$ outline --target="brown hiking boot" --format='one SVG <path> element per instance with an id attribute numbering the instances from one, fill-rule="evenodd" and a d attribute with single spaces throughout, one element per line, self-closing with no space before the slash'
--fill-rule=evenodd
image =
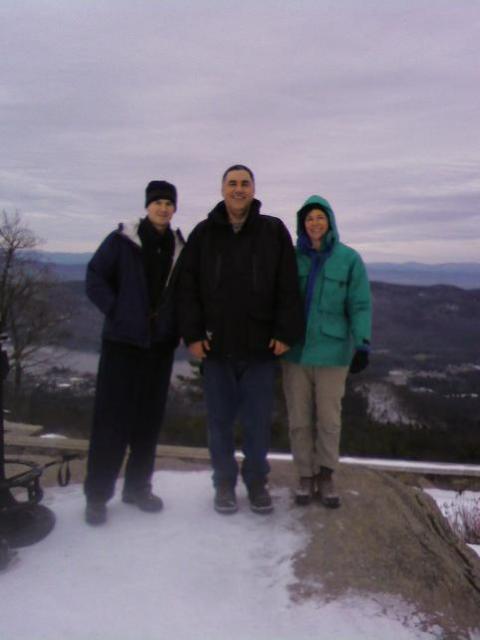
<path id="1" fill-rule="evenodd" d="M 313 496 L 313 477 L 302 477 L 299 479 L 299 483 L 295 492 L 295 503 L 300 506 L 304 506 L 310 504 Z"/>
<path id="2" fill-rule="evenodd" d="M 339 508 L 341 503 L 333 478 L 333 470 L 326 467 L 321 467 L 320 472 L 315 478 L 316 489 L 318 493 L 318 496 L 323 505 L 329 508 Z"/>

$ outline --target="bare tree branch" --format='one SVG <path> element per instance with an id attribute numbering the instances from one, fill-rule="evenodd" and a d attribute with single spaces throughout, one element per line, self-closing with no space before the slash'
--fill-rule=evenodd
<path id="1" fill-rule="evenodd" d="M 7 332 L 11 340 L 15 390 L 18 394 L 21 384 L 23 371 L 34 363 L 34 355 L 47 345 L 51 345 L 61 335 L 65 319 L 64 311 L 59 310 L 52 301 L 51 294 L 55 281 L 48 266 L 32 259 L 30 252 L 38 246 L 41 241 L 26 225 L 18 211 L 12 214 L 3 210 L 0 220 L 0 332 Z"/>

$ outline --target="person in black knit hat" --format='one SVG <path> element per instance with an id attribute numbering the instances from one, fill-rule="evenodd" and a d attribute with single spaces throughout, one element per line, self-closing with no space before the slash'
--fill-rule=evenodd
<path id="1" fill-rule="evenodd" d="M 85 517 L 88 524 L 97 525 L 106 522 L 108 500 L 113 496 L 115 485 L 127 448 L 130 450 L 126 466 L 122 500 L 148 512 L 159 512 L 163 506 L 161 498 L 152 493 L 151 478 L 154 467 L 156 443 L 163 417 L 175 350 L 179 339 L 176 324 L 174 297 L 179 257 L 184 245 L 184 240 L 179 230 L 172 230 L 170 223 L 177 207 L 177 191 L 173 184 L 159 179 L 146 186 L 145 200 L 146 216 L 127 223 L 120 223 L 117 229 L 108 235 L 94 254 L 87 267 L 86 288 L 88 297 L 105 316 L 97 381 L 93 421 L 84 489 L 87 501 Z"/>
<path id="2" fill-rule="evenodd" d="M 146 188 L 145 208 L 147 209 L 151 202 L 164 199 L 169 201 L 173 204 L 175 209 L 177 205 L 177 194 L 176 187 L 171 183 L 164 181 L 150 181 Z"/>

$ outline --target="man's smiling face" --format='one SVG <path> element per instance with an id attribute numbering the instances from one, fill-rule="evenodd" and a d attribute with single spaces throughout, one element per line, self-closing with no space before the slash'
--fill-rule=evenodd
<path id="1" fill-rule="evenodd" d="M 230 220 L 242 220 L 247 214 L 255 195 L 255 185 L 253 179 L 247 171 L 243 170 L 232 170 L 227 173 L 222 183 L 222 194 Z"/>

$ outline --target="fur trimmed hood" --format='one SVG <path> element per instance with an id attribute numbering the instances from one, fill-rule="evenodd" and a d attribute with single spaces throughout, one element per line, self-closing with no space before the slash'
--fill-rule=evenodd
<path id="1" fill-rule="evenodd" d="M 130 241 L 141 249 L 142 245 L 138 232 L 139 226 L 142 218 L 138 218 L 125 222 L 120 222 L 117 229 L 118 234 Z M 185 244 L 185 241 L 181 232 L 180 229 L 172 229 L 173 235 L 174 235 L 175 245 L 172 268 L 175 264 Z"/>

